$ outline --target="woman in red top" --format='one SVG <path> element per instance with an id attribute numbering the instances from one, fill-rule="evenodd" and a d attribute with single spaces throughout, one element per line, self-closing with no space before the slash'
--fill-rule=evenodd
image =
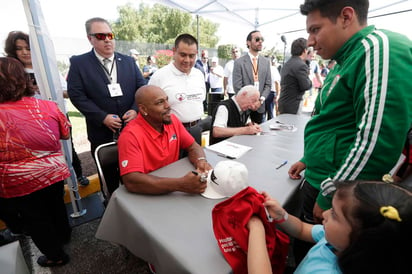
<path id="1" fill-rule="evenodd" d="M 22 64 L 15 59 L 6 57 L 0 59 L 0 199 L 0 211 L 13 208 L 18 212 L 23 223 L 24 230 L 28 232 L 36 245 L 45 256 L 40 256 L 37 262 L 42 266 L 65 265 L 69 260 L 68 256 L 63 250 L 63 244 L 70 240 L 71 231 L 63 198 L 64 186 L 64 179 L 70 176 L 61 148 L 60 139 L 68 139 L 70 126 L 66 117 L 53 101 L 40 100 L 30 96 L 30 82 Z"/>

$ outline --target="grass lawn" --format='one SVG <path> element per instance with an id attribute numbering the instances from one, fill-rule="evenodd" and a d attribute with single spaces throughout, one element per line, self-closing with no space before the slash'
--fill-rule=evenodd
<path id="1" fill-rule="evenodd" d="M 79 153 L 90 150 L 90 146 L 88 141 L 87 138 L 87 133 L 85 119 L 83 115 L 74 107 L 70 101 L 66 99 L 67 103 L 67 109 L 71 124 L 72 124 L 72 136 L 74 145 L 77 153 Z"/>

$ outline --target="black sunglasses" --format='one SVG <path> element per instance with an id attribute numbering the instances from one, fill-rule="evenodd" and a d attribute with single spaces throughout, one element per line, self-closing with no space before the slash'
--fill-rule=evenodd
<path id="1" fill-rule="evenodd" d="M 260 42 L 260 41 L 264 42 L 264 38 L 262 37 L 256 37 L 255 40 L 255 42 Z"/>
<path id="2" fill-rule="evenodd" d="M 115 37 L 114 33 L 93 33 L 88 35 L 93 36 L 98 40 L 106 40 L 106 36 L 109 40 L 113 40 Z"/>

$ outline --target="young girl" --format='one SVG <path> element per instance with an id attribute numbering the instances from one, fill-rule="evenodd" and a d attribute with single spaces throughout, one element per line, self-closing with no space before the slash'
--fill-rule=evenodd
<path id="1" fill-rule="evenodd" d="M 332 202 L 332 208 L 323 213 L 324 220 L 322 225 L 311 225 L 303 222 L 293 216 L 289 216 L 276 200 L 272 199 L 267 193 L 263 192 L 266 200 L 264 205 L 275 222 L 291 236 L 307 241 L 317 243 L 309 252 L 294 273 L 410 273 L 410 266 L 412 238 L 412 199 L 411 192 L 397 185 L 380 182 L 353 181 L 355 182 L 336 182 L 337 189 Z M 265 264 L 266 256 L 265 252 L 266 248 L 265 242 L 261 240 L 264 233 L 260 219 L 254 217 L 248 222 L 249 233 L 248 265 L 249 273 L 271 273 L 270 264 Z"/>

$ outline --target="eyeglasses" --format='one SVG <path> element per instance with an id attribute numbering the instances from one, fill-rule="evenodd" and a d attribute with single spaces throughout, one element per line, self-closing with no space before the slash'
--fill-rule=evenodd
<path id="1" fill-rule="evenodd" d="M 113 40 L 115 37 L 114 33 L 93 33 L 88 35 L 93 36 L 98 40 L 106 40 L 106 36 L 109 40 Z"/>
<path id="2" fill-rule="evenodd" d="M 255 40 L 255 42 L 261 42 L 259 41 L 264 42 L 264 38 L 262 37 L 256 37 Z"/>

